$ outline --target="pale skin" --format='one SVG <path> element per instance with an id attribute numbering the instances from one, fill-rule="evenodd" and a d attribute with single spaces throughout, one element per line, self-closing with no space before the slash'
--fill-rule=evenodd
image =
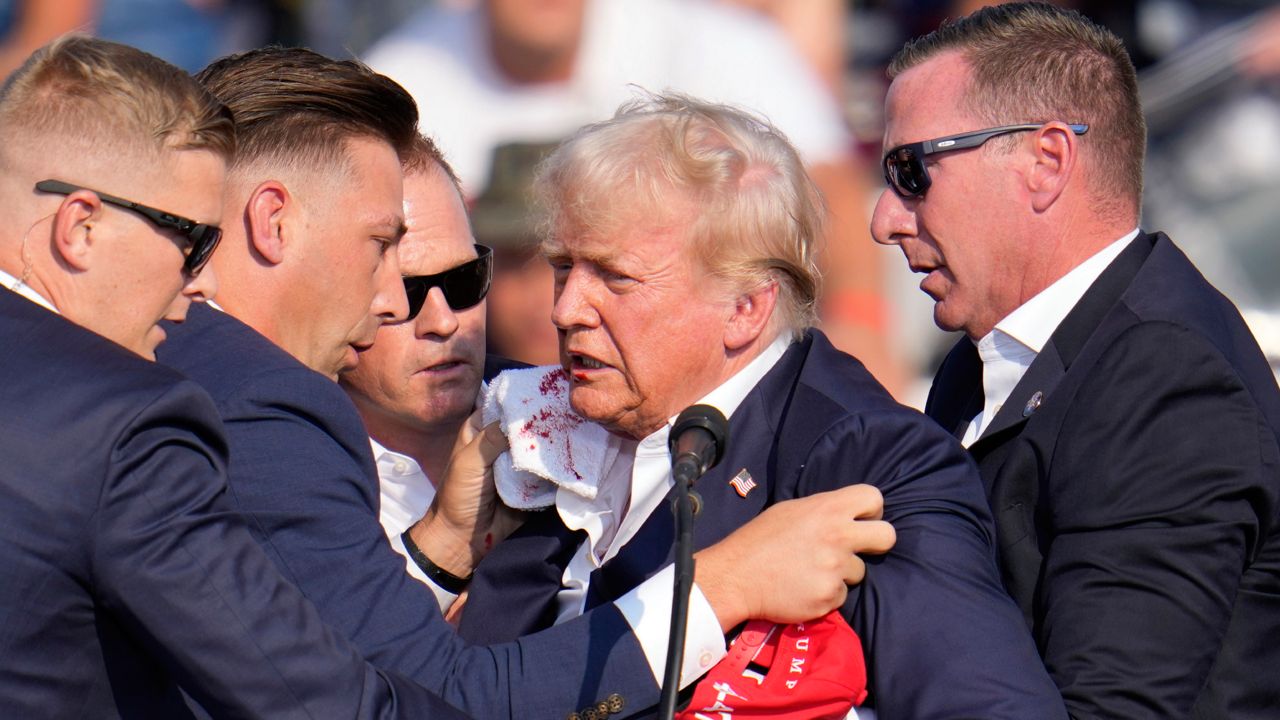
<path id="1" fill-rule="evenodd" d="M 404 231 L 402 184 L 399 161 L 389 143 L 371 138 L 346 139 L 348 167 L 324 170 L 251 166 L 238 170 L 232 180 L 223 223 L 226 234 L 212 261 L 224 285 L 218 304 L 316 371 L 335 379 L 340 372 L 357 366 L 360 353 L 372 345 L 379 325 L 405 319 L 408 310 L 395 249 Z"/>
<path id="2" fill-rule="evenodd" d="M 216 274 L 207 268 L 194 278 L 183 271 L 187 240 L 171 230 L 162 230 L 132 212 L 103 203 L 94 190 L 120 196 L 203 222 L 217 223 L 225 174 L 225 162 L 209 151 L 163 151 L 157 156 L 139 151 L 137 166 L 146 158 L 147 173 L 133 173 L 124 168 L 131 163 L 97 164 L 78 151 L 78 139 L 51 137 L 28 139 L 27 151 L 15 149 L 3 159 L 7 171 L 1 187 L 5 233 L 0 239 L 0 267 L 52 303 L 64 316 L 151 361 L 164 336 L 161 321 L 183 322 L 191 303 L 212 298 L 217 289 Z M 57 179 L 88 187 L 65 196 L 34 192 L 36 181 Z"/>
<path id="3" fill-rule="evenodd" d="M 990 333 L 996 323 L 1092 255 L 1137 226 L 1137 201 L 1116 200 L 1114 212 L 1099 212 L 1100 205 L 1089 184 L 1087 137 L 1076 136 L 1065 124 L 1076 120 L 1065 117 L 1048 122 L 1040 129 L 1014 135 L 1017 146 L 1006 154 L 986 146 L 929 156 L 926 166 L 933 183 L 923 197 L 901 198 L 889 187 L 882 191 L 873 214 L 872 233 L 878 243 L 899 246 L 912 270 L 926 275 L 919 288 L 935 300 L 934 321 L 943 330 L 962 330 L 975 341 Z M 886 101 L 885 150 L 904 144 L 991 127 L 991 123 L 965 112 L 964 94 L 972 70 L 958 51 L 948 51 L 902 73 L 892 83 Z"/>

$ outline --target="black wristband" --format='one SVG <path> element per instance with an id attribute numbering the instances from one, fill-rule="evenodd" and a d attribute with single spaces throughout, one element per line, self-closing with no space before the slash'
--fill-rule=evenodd
<path id="1" fill-rule="evenodd" d="M 401 535 L 402 541 L 411 558 L 433 583 L 445 590 L 456 595 L 464 591 L 471 580 L 471 576 L 459 577 L 438 566 L 419 549 L 410 537 L 410 532 L 407 528 Z"/>

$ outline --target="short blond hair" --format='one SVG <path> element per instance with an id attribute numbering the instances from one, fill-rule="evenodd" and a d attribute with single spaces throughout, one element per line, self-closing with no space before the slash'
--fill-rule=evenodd
<path id="1" fill-rule="evenodd" d="M 187 73 L 134 47 L 73 33 L 62 37 L 34 52 L 0 89 L 0 143 L 19 142 L 33 134 L 60 135 L 88 145 L 104 155 L 112 152 L 155 156 L 169 150 L 207 150 L 229 161 L 237 143 L 231 113 Z"/>
<path id="2" fill-rule="evenodd" d="M 776 281 L 780 298 L 773 318 L 797 336 L 815 323 L 820 278 L 815 257 L 825 215 L 820 196 L 794 148 L 775 127 L 745 111 L 675 93 L 646 96 L 622 105 L 612 119 L 586 126 L 560 146 L 539 166 L 535 186 L 544 242 L 553 242 L 556 233 L 570 227 L 573 232 L 603 236 L 637 223 L 650 227 L 684 226 L 688 244 L 707 272 L 739 292 Z"/>

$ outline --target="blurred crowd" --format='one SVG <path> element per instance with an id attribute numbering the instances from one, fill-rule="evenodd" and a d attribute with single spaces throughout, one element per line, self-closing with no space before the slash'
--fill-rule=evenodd
<path id="1" fill-rule="evenodd" d="M 922 406 L 930 375 L 952 340 L 934 327 L 916 276 L 870 238 L 867 219 L 882 182 L 878 166 L 886 61 L 903 42 L 989 2 L 934 0 L 651 0 L 275 0 L 0 0 L 0 72 L 7 74 L 36 47 L 75 27 L 147 50 L 192 72 L 226 53 L 267 44 L 302 45 L 334 57 L 358 57 L 405 86 L 421 105 L 424 131 L 435 138 L 460 175 L 478 240 L 497 248 L 488 326 L 492 351 L 535 364 L 554 362 L 556 349 L 550 313 L 551 275 L 536 255 L 537 231 L 529 184 L 538 161 L 582 124 L 607 117 L 628 96 L 673 89 L 745 107 L 775 123 L 800 150 L 828 203 L 822 327 L 843 348 L 859 356 L 900 400 Z M 1280 9 L 1265 0 L 1143 0 L 1115 2 L 1065 2 L 1122 36 L 1137 65 L 1150 132 L 1143 225 L 1181 238 L 1200 269 L 1241 308 L 1273 365 L 1280 369 L 1280 288 L 1270 270 L 1280 265 L 1280 245 L 1273 239 L 1280 208 L 1272 201 L 1280 187 Z M 702 63 L 708 54 L 734 62 Z"/>

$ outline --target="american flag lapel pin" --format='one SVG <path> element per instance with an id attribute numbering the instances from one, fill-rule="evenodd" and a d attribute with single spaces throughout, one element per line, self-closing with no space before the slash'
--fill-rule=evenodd
<path id="1" fill-rule="evenodd" d="M 745 467 L 743 468 L 728 482 L 741 498 L 746 498 L 749 492 L 755 488 L 757 484 Z"/>

